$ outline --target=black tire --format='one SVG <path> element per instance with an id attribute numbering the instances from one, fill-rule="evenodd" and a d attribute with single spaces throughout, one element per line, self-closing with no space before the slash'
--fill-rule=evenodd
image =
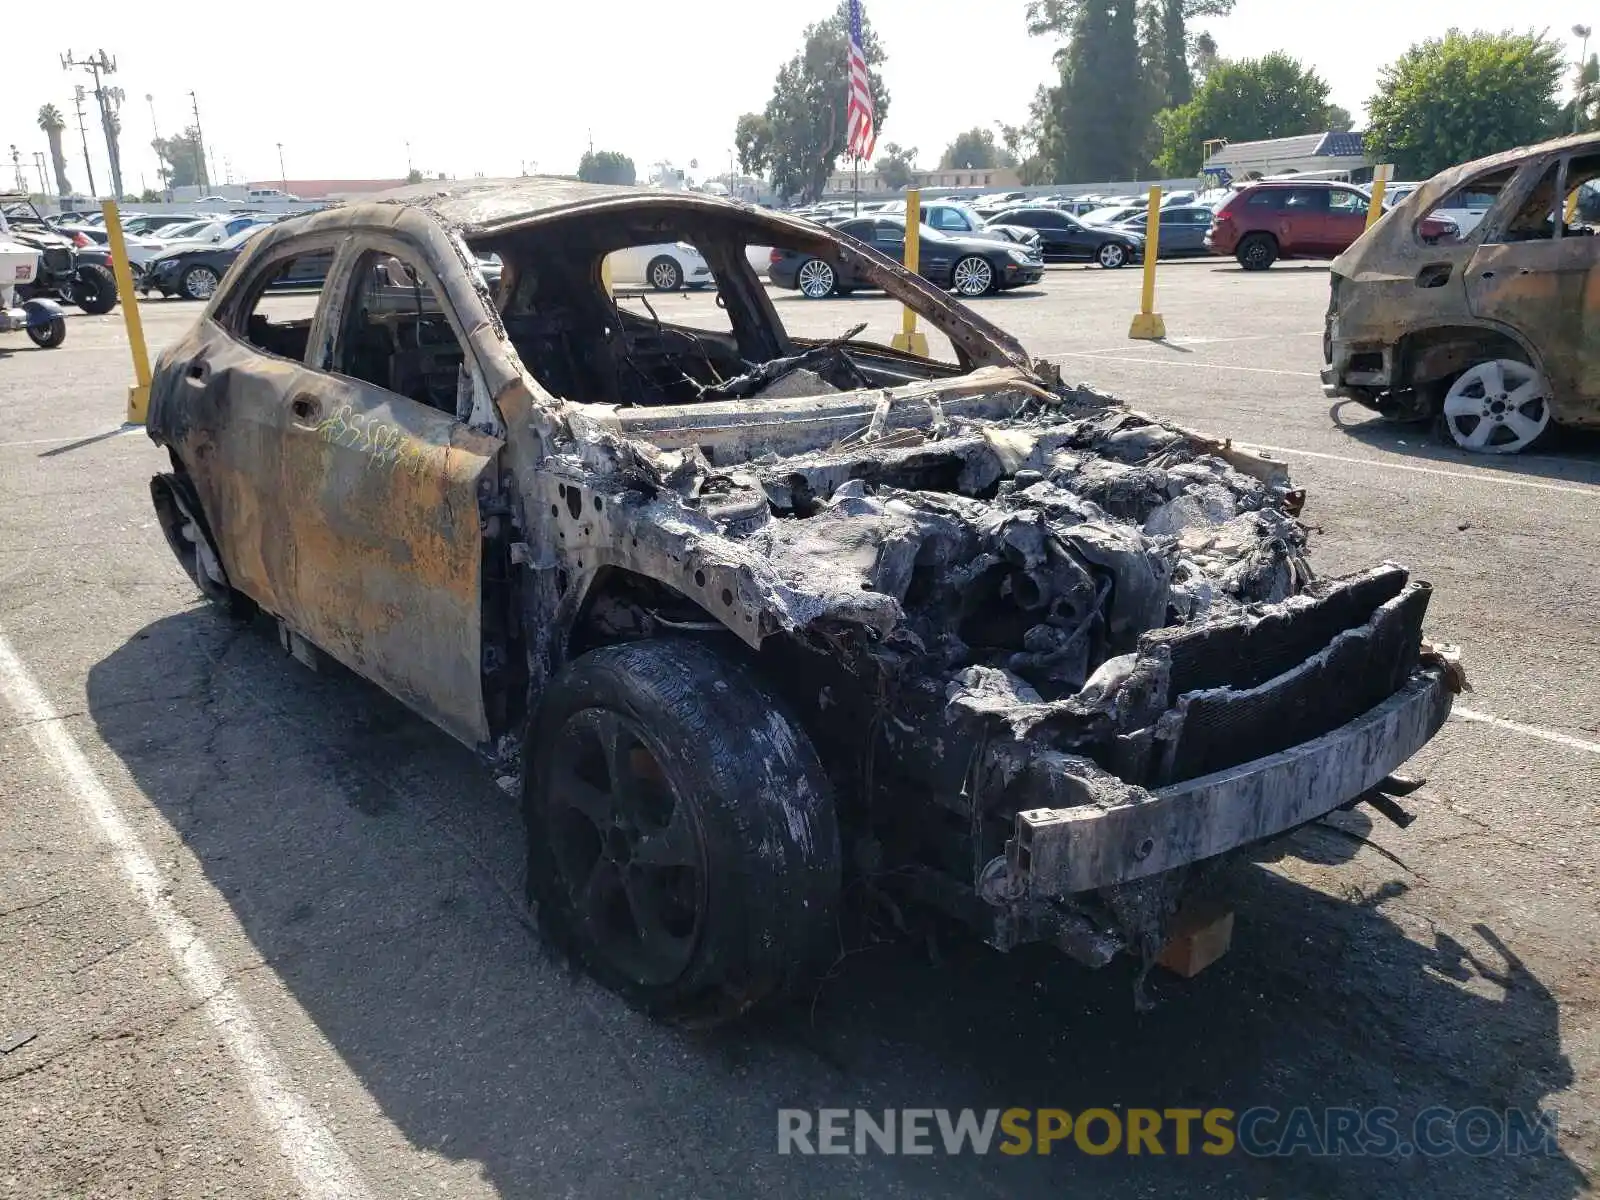
<path id="1" fill-rule="evenodd" d="M 1126 265 L 1130 257 L 1127 248 L 1118 242 L 1105 242 L 1095 249 L 1094 261 L 1103 269 L 1120 269 Z"/>
<path id="2" fill-rule="evenodd" d="M 94 315 L 102 315 L 112 310 L 117 304 L 117 289 L 115 277 L 110 269 L 97 263 L 85 263 L 78 266 L 72 288 L 72 301 L 85 312 Z"/>
<path id="3" fill-rule="evenodd" d="M 646 269 L 646 280 L 654 291 L 671 292 L 681 290 L 684 280 L 682 269 L 676 261 L 668 256 L 662 255 L 651 260 Z"/>
<path id="4" fill-rule="evenodd" d="M 179 280 L 178 294 L 186 299 L 200 301 L 208 301 L 214 293 L 220 281 L 220 274 L 215 268 L 202 264 L 196 264 L 184 270 Z"/>
<path id="5" fill-rule="evenodd" d="M 604 647 L 570 662 L 544 695 L 525 750 L 525 815 L 528 834 L 528 888 L 546 934 L 604 984 L 651 1013 L 707 1023 L 736 1016 L 764 998 L 795 986 L 830 949 L 840 885 L 839 838 L 830 787 L 819 759 L 801 727 L 749 669 L 695 642 L 662 638 Z"/>
<path id="6" fill-rule="evenodd" d="M 1278 257 L 1278 244 L 1270 234 L 1260 233 L 1248 234 L 1239 244 L 1235 253 L 1236 260 L 1245 271 L 1260 271 L 1270 268 Z"/>
<path id="7" fill-rule="evenodd" d="M 248 597 L 230 586 L 194 484 L 185 473 L 157 474 L 150 482 L 152 501 L 163 533 L 180 565 L 210 603 L 230 618 L 246 622 L 255 615 L 258 606 Z M 202 563 L 202 549 L 210 556 L 210 563 L 220 578 L 214 578 Z"/>
<path id="8" fill-rule="evenodd" d="M 67 330 L 64 318 L 56 317 L 44 325 L 29 325 L 26 331 L 28 336 L 36 346 L 42 349 L 51 349 L 59 346 L 64 342 Z"/>

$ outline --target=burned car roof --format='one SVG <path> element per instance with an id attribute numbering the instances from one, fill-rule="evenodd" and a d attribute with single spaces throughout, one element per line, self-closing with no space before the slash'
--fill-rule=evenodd
<path id="1" fill-rule="evenodd" d="M 521 227 L 558 215 L 570 215 L 584 210 L 604 208 L 661 207 L 731 216 L 742 214 L 775 222 L 814 235 L 818 227 L 787 216 L 736 201 L 690 192 L 591 183 L 575 180 L 533 178 L 527 179 L 420 184 L 383 193 L 379 201 L 422 208 L 470 238 Z"/>

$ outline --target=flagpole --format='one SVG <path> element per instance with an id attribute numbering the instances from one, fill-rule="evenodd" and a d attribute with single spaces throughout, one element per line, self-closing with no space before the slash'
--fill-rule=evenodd
<path id="1" fill-rule="evenodd" d="M 859 217 L 860 209 L 860 196 L 859 173 L 860 159 L 857 155 L 854 159 L 854 215 Z"/>

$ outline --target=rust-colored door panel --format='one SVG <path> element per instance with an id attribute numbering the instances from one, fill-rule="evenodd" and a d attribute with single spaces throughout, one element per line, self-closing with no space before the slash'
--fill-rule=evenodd
<path id="1" fill-rule="evenodd" d="M 289 389 L 284 395 L 280 494 L 287 498 L 288 576 L 278 589 L 288 600 L 280 615 L 323 651 L 379 685 L 471 746 L 489 737 L 481 690 L 481 538 L 477 483 L 495 461 L 503 443 L 473 431 L 446 413 L 354 379 L 318 374 L 312 386 Z"/>
<path id="2" fill-rule="evenodd" d="M 288 518 L 281 488 L 281 439 L 285 433 L 288 395 L 317 385 L 319 374 L 296 362 L 266 354 L 230 336 L 208 319 L 194 331 L 196 346 L 175 377 L 161 381 L 176 402 L 164 406 L 176 424 L 168 431 L 200 496 L 231 584 L 271 612 L 282 612 L 291 599 L 284 585 L 292 574 L 285 531 Z"/>
<path id="3" fill-rule="evenodd" d="M 1589 409 L 1600 396 L 1600 237 L 1575 236 L 1484 245 L 1474 253 L 1464 273 L 1468 301 L 1474 316 L 1514 328 L 1536 348 L 1553 393 L 1553 411 L 1557 419 L 1570 419 L 1575 410 Z"/>

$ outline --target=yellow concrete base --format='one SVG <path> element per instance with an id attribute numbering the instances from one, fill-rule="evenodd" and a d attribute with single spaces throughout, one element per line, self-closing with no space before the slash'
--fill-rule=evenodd
<path id="1" fill-rule="evenodd" d="M 1162 315 L 1158 313 L 1137 313 L 1133 318 L 1128 336 L 1134 339 L 1157 340 L 1166 338 L 1166 329 Z"/>
<path id="2" fill-rule="evenodd" d="M 149 399 L 149 386 L 135 384 L 129 387 L 126 416 L 126 423 L 133 425 L 145 425 Z"/>
<path id="3" fill-rule="evenodd" d="M 908 331 L 903 331 L 894 335 L 891 342 L 892 348 L 923 357 L 929 357 L 928 343 L 925 334 L 918 330 Z"/>

